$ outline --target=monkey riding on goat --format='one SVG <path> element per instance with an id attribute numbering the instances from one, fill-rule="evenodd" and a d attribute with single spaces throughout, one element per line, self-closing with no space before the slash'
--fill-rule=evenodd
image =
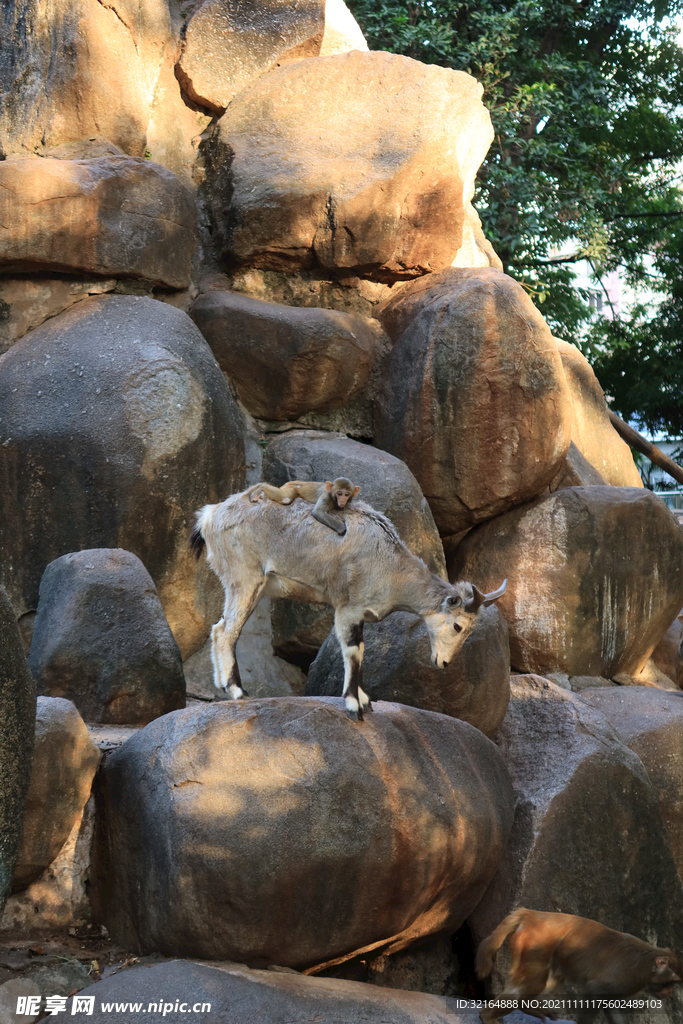
<path id="1" fill-rule="evenodd" d="M 344 479 L 344 494 L 338 497 L 336 509 L 343 508 L 346 529 L 342 537 L 331 536 L 340 521 L 331 515 L 332 528 L 321 529 L 301 502 L 291 503 L 297 494 L 312 502 L 298 491 L 302 482 L 294 481 L 279 490 L 276 500 L 250 500 L 261 490 L 267 497 L 270 485 L 259 484 L 216 505 L 208 505 L 199 511 L 189 544 L 199 559 L 205 546 L 209 564 L 225 587 L 224 617 L 212 628 L 212 659 L 215 685 L 236 699 L 245 697 L 234 650 L 243 626 L 262 597 L 279 597 L 334 606 L 334 629 L 342 650 L 345 671 L 343 695 L 348 715 L 361 722 L 364 711 L 372 711 L 369 698 L 362 688 L 363 623 L 381 621 L 394 611 L 409 611 L 423 617 L 429 634 L 433 664 L 442 669 L 453 659 L 476 624 L 479 611 L 505 594 L 506 581 L 493 593 L 483 593 L 470 582 L 449 583 L 430 572 L 425 563 L 410 552 L 387 517 L 355 499 L 358 490 Z M 336 484 L 314 484 L 330 496 Z M 282 490 L 290 504 L 283 508 Z"/>
<path id="2" fill-rule="evenodd" d="M 297 496 L 314 505 L 311 515 L 319 522 L 343 536 L 346 532 L 346 525 L 329 514 L 333 511 L 343 509 L 360 493 L 360 486 L 354 486 L 347 478 L 337 478 L 333 482 L 289 481 L 279 488 L 263 482 L 253 485 L 246 493 L 251 501 L 257 501 L 261 495 L 280 504 L 290 505 Z"/>

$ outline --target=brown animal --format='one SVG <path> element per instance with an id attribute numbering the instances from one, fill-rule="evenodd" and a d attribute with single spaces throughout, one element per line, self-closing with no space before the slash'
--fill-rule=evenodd
<path id="1" fill-rule="evenodd" d="M 330 512 L 342 509 L 356 497 L 360 491 L 360 486 L 354 486 L 347 478 L 336 478 L 334 482 L 290 481 L 279 487 L 264 483 L 259 483 L 248 489 L 247 495 L 251 501 L 257 501 L 261 494 L 280 504 L 289 504 L 297 497 L 315 505 L 311 513 L 316 520 L 343 536 L 346 532 L 346 525 L 338 519 L 331 516 Z"/>
<path id="2" fill-rule="evenodd" d="M 501 1000 L 542 997 L 551 993 L 566 980 L 577 993 L 577 997 L 629 997 L 646 987 L 656 986 L 657 996 L 670 995 L 674 984 L 683 980 L 683 962 L 671 949 L 655 947 L 632 935 L 616 931 L 592 920 L 568 914 L 539 912 L 518 907 L 481 943 L 477 954 L 476 968 L 479 978 L 486 978 L 492 970 L 494 954 L 509 936 L 512 964 Z M 591 1024 L 602 1011 L 610 1024 L 627 1024 L 619 1009 L 578 1010 L 577 1024 Z M 480 1019 L 485 1024 L 501 1021 L 511 1010 L 491 1008 L 481 1011 Z M 548 1017 L 555 1021 L 558 1015 L 554 1012 L 528 1009 L 523 1011 L 544 1021 Z"/>

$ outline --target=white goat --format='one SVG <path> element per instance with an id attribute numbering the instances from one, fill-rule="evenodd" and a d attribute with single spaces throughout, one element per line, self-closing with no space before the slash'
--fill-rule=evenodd
<path id="1" fill-rule="evenodd" d="M 372 710 L 369 698 L 362 689 L 363 622 L 378 622 L 394 611 L 409 611 L 422 616 L 428 628 L 433 664 L 445 668 L 473 629 L 480 607 L 490 604 L 505 593 L 506 583 L 493 593 L 483 594 L 469 582 L 450 584 L 430 572 L 424 563 L 407 549 L 388 518 L 357 500 L 340 514 L 348 528 L 342 537 L 311 517 L 309 506 L 300 501 L 286 507 L 272 501 L 250 502 L 243 491 L 216 505 L 207 505 L 200 511 L 189 543 L 199 559 L 206 544 L 208 561 L 226 590 L 223 618 L 212 628 L 212 657 L 215 684 L 237 699 L 244 696 L 234 650 L 243 626 L 263 596 L 280 597 L 333 605 L 335 612 L 334 626 L 345 663 L 344 696 L 348 715 L 362 721 L 364 710 Z"/>

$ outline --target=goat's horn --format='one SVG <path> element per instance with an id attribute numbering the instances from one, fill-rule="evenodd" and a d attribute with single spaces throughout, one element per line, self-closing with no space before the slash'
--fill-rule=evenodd
<path id="1" fill-rule="evenodd" d="M 487 606 L 494 602 L 505 594 L 507 587 L 507 579 L 505 579 L 499 588 L 492 592 L 483 595 L 483 604 Z"/>
<path id="2" fill-rule="evenodd" d="M 507 584 L 507 578 L 497 590 L 486 594 L 482 592 L 473 584 L 471 584 L 473 595 L 472 600 L 466 605 L 466 610 L 470 612 L 476 612 L 482 606 L 488 606 L 502 596 L 506 592 Z"/>

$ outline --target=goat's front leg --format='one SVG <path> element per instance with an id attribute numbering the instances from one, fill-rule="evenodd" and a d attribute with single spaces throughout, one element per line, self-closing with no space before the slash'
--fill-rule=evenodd
<path id="1" fill-rule="evenodd" d="M 236 645 L 244 625 L 258 603 L 266 584 L 265 577 L 249 591 L 234 586 L 226 588 L 226 597 L 223 617 L 213 626 L 211 636 L 211 656 L 214 673 L 214 684 L 216 688 L 224 690 L 235 700 L 249 695 L 242 687 L 239 670 L 236 659 Z"/>
<path id="2" fill-rule="evenodd" d="M 362 667 L 364 651 L 363 634 L 363 621 L 355 622 L 342 614 L 335 616 L 335 631 L 340 644 L 344 661 L 345 676 L 342 696 L 345 700 L 347 714 L 355 720 L 363 721 L 363 711 L 373 711 L 370 699 L 362 688 Z"/>

